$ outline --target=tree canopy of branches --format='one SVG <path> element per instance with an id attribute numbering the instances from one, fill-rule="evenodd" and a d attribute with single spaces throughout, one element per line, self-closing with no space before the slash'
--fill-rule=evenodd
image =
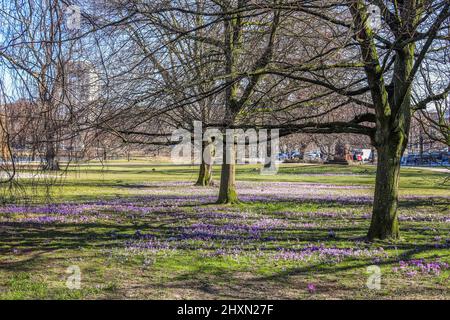
<path id="1" fill-rule="evenodd" d="M 169 145 L 170 132 L 179 127 L 192 130 L 193 121 L 202 121 L 204 127 L 254 129 L 279 129 L 282 136 L 298 133 L 311 134 L 354 134 L 367 136 L 377 151 L 378 157 L 372 220 L 368 234 L 369 239 L 399 238 L 397 209 L 400 162 L 407 144 L 412 118 L 419 115 L 429 120 L 440 133 L 439 137 L 448 143 L 448 93 L 450 89 L 450 76 L 448 60 L 450 2 L 445 0 L 308 0 L 300 1 L 278 0 L 205 0 L 149 1 L 139 0 L 109 1 L 101 5 L 92 5 L 88 0 L 62 1 L 66 5 L 78 5 L 81 10 L 83 24 L 78 33 L 62 38 L 58 32 L 58 17 L 41 14 L 45 39 L 28 39 L 29 28 L 7 35 L 28 45 L 18 46 L 13 39 L 0 47 L 0 57 L 22 73 L 38 81 L 36 101 L 41 100 L 40 106 L 54 105 L 48 79 L 58 79 L 58 72 L 48 73 L 51 63 L 63 70 L 59 54 L 70 52 L 70 43 L 89 39 L 89 56 L 95 56 L 94 63 L 103 86 L 103 93 L 94 104 L 85 106 L 83 122 L 75 126 L 78 131 L 90 128 L 116 136 L 126 143 L 145 145 Z M 218 202 L 230 204 L 239 202 L 235 183 L 235 162 L 222 163 Z M 212 169 L 202 162 L 198 184 L 209 185 Z M 47 150 L 51 150 L 53 126 L 45 126 Z M 223 154 L 234 154 L 235 143 L 223 143 Z M 24 61 L 24 50 L 31 50 L 36 59 Z M 429 117 L 430 106 L 437 108 L 438 118 Z M 59 51 L 49 50 L 58 44 L 65 44 Z M 20 26 L 29 20 L 17 17 Z M 39 71 L 30 70 L 30 65 L 37 66 Z M 54 109 L 44 106 L 44 113 Z M 37 54 L 35 42 L 42 53 Z M 51 13 L 51 5 L 45 11 Z"/>

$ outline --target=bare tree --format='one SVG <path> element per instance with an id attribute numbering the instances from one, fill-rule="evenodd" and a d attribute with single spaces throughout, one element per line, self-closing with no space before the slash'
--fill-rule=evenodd
<path id="1" fill-rule="evenodd" d="M 417 102 L 413 103 L 413 89 L 420 81 L 420 67 L 427 61 L 434 64 L 429 58 L 439 52 L 444 52 L 443 48 L 448 47 L 448 20 L 450 3 L 446 1 L 371 1 L 353 0 L 351 1 L 331 1 L 324 6 L 320 1 L 296 5 L 296 10 L 310 15 L 311 19 L 319 19 L 336 31 L 347 30 L 352 34 L 345 45 L 345 51 L 341 47 L 339 55 L 333 55 L 339 61 L 333 65 L 333 70 L 340 68 L 343 72 L 353 70 L 353 81 L 330 81 L 329 72 L 303 72 L 294 66 L 283 72 L 275 69 L 274 74 L 314 84 L 332 90 L 338 95 L 348 98 L 353 103 L 366 108 L 364 112 L 354 110 L 354 119 L 332 123 L 321 122 L 314 131 L 323 133 L 338 132 L 368 134 L 377 150 L 378 156 L 373 215 L 368 237 L 372 239 L 399 238 L 399 232 L 397 212 L 400 160 L 407 144 L 412 112 L 417 107 L 442 98 L 450 88 L 446 84 L 434 95 L 421 94 L 414 97 Z M 380 7 L 382 22 L 379 27 L 372 26 L 368 3 Z M 316 69 L 325 69 L 323 63 Z"/>
<path id="2" fill-rule="evenodd" d="M 59 164 L 57 158 L 59 146 L 58 142 L 62 139 L 62 129 L 70 116 L 64 103 L 67 92 L 65 79 L 66 63 L 70 60 L 71 48 L 64 43 L 64 36 L 67 31 L 64 26 L 63 8 L 58 1 L 31 1 L 25 2 L 17 0 L 12 2 L 4 13 L 8 15 L 10 23 L 7 36 L 8 46 L 2 53 L 3 57 L 7 60 L 13 72 L 15 91 L 18 96 L 15 98 L 24 98 L 35 107 L 33 124 L 37 133 L 36 142 L 38 150 L 42 152 L 43 168 L 47 170 L 59 170 Z"/>
<path id="3" fill-rule="evenodd" d="M 311 1 L 296 1 L 270 0 L 257 2 L 248 0 L 184 0 L 175 2 L 130 0 L 110 2 L 100 24 L 93 19 L 95 13 L 83 15 L 94 31 L 108 35 L 100 40 L 101 62 L 108 87 L 107 108 L 100 108 L 89 122 L 98 129 L 114 134 L 125 142 L 167 146 L 171 129 L 177 127 L 191 128 L 191 121 L 198 120 L 222 129 L 245 128 L 281 128 L 281 136 L 295 133 L 318 134 L 357 134 L 369 137 L 378 154 L 377 173 L 372 221 L 368 235 L 370 239 L 399 238 L 397 213 L 400 160 L 406 147 L 413 114 L 418 110 L 425 116 L 428 104 L 442 102 L 449 90 L 448 77 L 436 82 L 435 75 L 445 74 L 445 70 L 437 67 L 448 52 L 449 2 L 444 0 L 426 1 L 355 0 Z M 235 184 L 235 163 L 223 161 L 218 203 L 237 203 L 238 199 Z M 50 85 L 40 80 L 37 92 L 46 105 L 53 105 Z M 218 107 L 219 120 L 202 114 L 211 104 Z M 224 143 L 224 154 L 234 155 L 235 144 Z M 373 12 L 378 7 L 381 14 L 378 24 Z M 57 53 L 44 44 L 45 53 Z M 45 32 L 54 38 L 59 33 Z M 20 65 L 13 59 L 9 59 L 11 64 Z"/>

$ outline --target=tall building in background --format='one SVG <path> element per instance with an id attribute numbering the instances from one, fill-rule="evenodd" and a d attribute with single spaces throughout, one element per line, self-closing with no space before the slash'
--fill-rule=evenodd
<path id="1" fill-rule="evenodd" d="M 67 101 L 70 105 L 82 107 L 95 101 L 99 96 L 99 77 L 92 63 L 84 61 L 70 61 L 66 63 L 65 72 L 65 86 Z"/>
<path id="2" fill-rule="evenodd" d="M 71 113 L 71 116 L 75 117 L 71 123 L 73 131 L 80 129 L 77 125 L 88 122 L 92 110 L 95 109 L 95 102 L 98 100 L 100 87 L 99 82 L 99 77 L 94 65 L 87 61 L 69 61 L 65 64 L 64 77 L 64 81 L 62 85 L 62 116 L 68 118 L 67 113 Z M 80 133 L 68 140 L 63 142 L 61 146 L 63 155 L 69 156 L 81 157 L 85 147 L 85 142 L 89 133 L 81 130 Z"/>

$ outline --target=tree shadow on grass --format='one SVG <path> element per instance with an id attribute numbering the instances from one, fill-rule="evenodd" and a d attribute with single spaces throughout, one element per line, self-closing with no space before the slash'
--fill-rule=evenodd
<path id="1" fill-rule="evenodd" d="M 104 248 L 123 248 L 126 240 L 148 240 L 135 235 L 137 229 L 141 229 L 151 239 L 166 241 L 194 240 L 178 249 L 182 253 L 204 250 L 212 251 L 224 246 L 228 248 L 239 247 L 243 253 L 254 251 L 257 245 L 262 252 L 276 253 L 278 247 L 282 246 L 286 249 L 291 249 L 289 243 L 299 244 L 306 243 L 324 243 L 327 247 L 348 244 L 365 235 L 367 221 L 359 217 L 348 219 L 344 223 L 360 222 L 361 224 L 336 228 L 337 235 L 332 238 L 328 236 L 327 220 L 337 221 L 340 217 L 318 218 L 324 225 L 301 230 L 278 227 L 254 237 L 245 232 L 237 237 L 230 237 L 230 233 L 218 234 L 212 237 L 196 233 L 191 224 L 179 225 L 180 219 L 185 215 L 184 208 L 206 205 L 205 196 L 200 201 L 196 195 L 188 195 L 181 198 L 187 202 L 175 204 L 175 212 L 155 211 L 148 214 L 121 212 L 117 215 L 136 215 L 135 220 L 109 222 L 44 224 L 24 222 L 2 222 L 0 232 L 0 254 L 5 255 L 12 254 L 12 248 L 19 248 L 24 255 L 23 259 L 0 262 L 0 269 L 16 272 L 22 270 L 31 271 L 38 263 L 41 267 L 50 259 L 62 259 L 53 253 L 63 249 L 76 251 L 82 248 L 94 249 L 92 255 L 98 254 L 98 250 Z M 266 276 L 253 275 L 247 279 L 241 279 L 239 284 L 230 284 L 228 292 L 222 292 L 215 282 L 222 283 L 222 288 L 226 286 L 227 281 L 240 272 L 226 265 L 215 267 L 204 265 L 201 270 L 193 272 L 184 272 L 159 286 L 181 290 L 188 284 L 199 282 L 195 287 L 206 295 L 218 295 L 230 298 L 239 297 L 250 298 L 251 288 L 263 288 L 265 283 L 287 283 L 292 276 L 304 276 L 319 271 L 322 275 L 327 275 L 359 269 L 375 264 L 382 266 L 410 259 L 417 255 L 437 250 L 433 244 L 390 243 L 383 243 L 379 245 L 390 249 L 397 248 L 404 252 L 399 256 L 375 263 L 369 259 L 352 261 L 352 263 L 329 265 L 319 263 L 303 266 L 287 268 Z M 123 198 L 124 202 L 137 201 L 142 205 L 147 201 L 167 200 L 161 207 L 174 206 L 170 202 L 171 196 L 153 195 L 146 197 L 139 196 Z M 408 207 L 436 204 L 428 199 L 415 199 L 401 205 Z M 319 200 L 315 203 L 328 208 L 343 206 L 340 202 Z M 202 218 L 202 212 L 196 212 L 185 216 L 191 218 L 192 222 L 209 220 Z M 286 204 L 313 203 L 316 199 L 303 199 L 299 201 L 286 200 Z M 359 202 L 344 204 L 352 210 L 362 207 Z M 445 249 L 439 257 L 448 257 L 450 253 Z M 209 247 L 208 241 L 217 242 L 218 247 Z M 211 223 L 220 226 L 223 222 L 211 219 Z M 232 208 L 218 205 L 213 210 Z M 268 215 L 254 216 L 255 221 Z M 238 221 L 240 217 L 240 212 L 234 212 Z M 307 220 L 314 220 L 314 213 Z M 206 275 L 208 280 L 200 281 Z M 233 294 L 232 290 L 242 290 Z M 279 202 L 271 200 L 266 203 Z M 305 220 L 298 219 L 299 224 Z M 291 216 L 290 221 L 296 221 Z M 254 201 L 249 204 L 262 202 Z"/>
<path id="2" fill-rule="evenodd" d="M 258 275 L 249 270 L 237 271 L 233 269 L 229 269 L 225 266 L 220 267 L 212 265 L 208 265 L 200 269 L 175 275 L 167 281 L 158 285 L 158 289 L 170 289 L 182 292 L 188 288 L 192 291 L 198 291 L 197 296 L 211 296 L 229 299 L 251 299 L 260 298 L 264 299 L 295 298 L 298 292 L 293 292 L 291 296 L 287 291 L 292 290 L 295 281 L 296 288 L 305 291 L 312 275 L 319 276 L 320 287 L 322 292 L 333 296 L 336 290 L 340 291 L 339 296 L 349 298 L 354 296 L 354 290 L 338 283 L 343 274 L 353 271 L 360 270 L 363 278 L 368 276 L 366 268 L 374 264 L 380 267 L 393 265 L 402 260 L 412 259 L 417 254 L 437 249 L 433 246 L 429 245 L 414 246 L 406 244 L 401 247 L 406 251 L 398 257 L 392 257 L 375 263 L 370 258 L 362 259 L 349 259 L 337 264 L 321 262 L 295 267 L 289 267 L 269 275 Z M 406 295 L 417 294 L 405 288 L 397 288 Z M 450 256 L 448 249 L 444 254 L 438 256 L 441 258 Z M 240 274 L 247 274 L 247 276 L 240 276 Z"/>

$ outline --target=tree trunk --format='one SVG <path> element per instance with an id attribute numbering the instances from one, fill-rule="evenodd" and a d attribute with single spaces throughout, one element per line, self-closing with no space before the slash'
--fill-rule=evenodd
<path id="1" fill-rule="evenodd" d="M 222 204 L 234 204 L 239 203 L 235 185 L 235 164 L 231 164 L 223 163 L 221 171 L 221 179 L 220 184 L 219 197 L 217 203 Z"/>
<path id="2" fill-rule="evenodd" d="M 45 161 L 44 168 L 42 169 L 49 171 L 56 171 L 60 170 L 60 168 L 56 155 L 55 145 L 52 143 L 47 144 L 47 145 L 45 157 Z"/>
<path id="3" fill-rule="evenodd" d="M 199 170 L 199 175 L 197 181 L 195 185 L 198 186 L 213 186 L 212 173 L 212 167 L 213 161 L 214 151 L 212 143 L 206 141 L 202 141 L 202 157 L 201 164 Z"/>
<path id="4" fill-rule="evenodd" d="M 269 139 L 266 143 L 266 153 L 264 163 L 264 168 L 267 169 L 271 168 L 272 166 L 272 157 L 271 142 Z"/>
<path id="5" fill-rule="evenodd" d="M 217 203 L 222 204 L 234 204 L 239 203 L 235 185 L 235 147 L 233 143 L 229 146 L 224 138 L 223 147 L 223 161 L 221 169 L 221 176 L 219 193 L 219 197 Z"/>
<path id="6" fill-rule="evenodd" d="M 377 148 L 378 156 L 376 179 L 374 200 L 372 218 L 368 236 L 369 240 L 378 239 L 385 239 L 390 238 L 395 239 L 399 238 L 399 230 L 397 210 L 398 202 L 398 188 L 401 156 L 403 152 L 403 143 L 397 139 L 392 139 L 388 144 Z"/>
<path id="7" fill-rule="evenodd" d="M 200 166 L 199 175 L 197 181 L 195 185 L 198 186 L 209 186 L 213 185 L 212 174 L 212 166 L 202 161 L 201 165 Z"/>

